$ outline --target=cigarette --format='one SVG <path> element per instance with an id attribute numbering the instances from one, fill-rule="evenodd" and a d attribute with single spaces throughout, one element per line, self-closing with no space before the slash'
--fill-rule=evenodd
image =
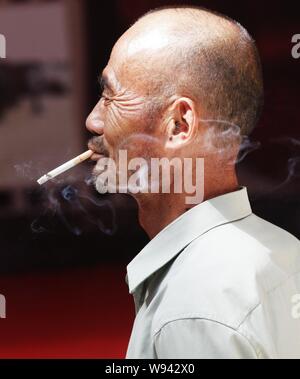
<path id="1" fill-rule="evenodd" d="M 94 152 L 91 150 L 87 150 L 87 151 L 79 155 L 63 164 L 44 175 L 40 178 L 37 181 L 39 185 L 43 185 L 43 184 L 59 175 L 77 165 L 91 157 Z"/>

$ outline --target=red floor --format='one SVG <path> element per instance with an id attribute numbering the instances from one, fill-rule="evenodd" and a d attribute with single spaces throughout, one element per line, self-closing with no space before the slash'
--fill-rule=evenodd
<path id="1" fill-rule="evenodd" d="M 0 277 L 0 293 L 6 297 L 6 319 L 0 319 L 0 358 L 124 358 L 134 317 L 134 306 L 125 281 L 126 268 L 110 265 L 104 265 L 98 267 L 74 269 L 56 272 L 43 272 L 36 274 L 23 274 L 12 276 Z"/>

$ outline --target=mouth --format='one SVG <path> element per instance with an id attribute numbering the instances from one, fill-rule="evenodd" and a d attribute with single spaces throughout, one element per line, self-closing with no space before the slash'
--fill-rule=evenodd
<path id="1" fill-rule="evenodd" d="M 97 153 L 98 152 L 94 152 L 90 158 L 91 160 L 96 162 L 100 159 L 106 157 L 105 155 Z M 93 151 L 92 148 L 91 150 Z"/>
<path id="2" fill-rule="evenodd" d="M 90 158 L 92 161 L 97 161 L 102 158 L 107 157 L 109 157 L 109 153 L 105 146 L 104 145 L 103 137 L 102 136 L 100 137 L 93 137 L 88 143 L 88 148 L 94 152 Z"/>

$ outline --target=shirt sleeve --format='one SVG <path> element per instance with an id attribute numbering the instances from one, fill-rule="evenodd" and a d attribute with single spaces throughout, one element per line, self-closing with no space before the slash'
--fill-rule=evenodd
<path id="1" fill-rule="evenodd" d="M 256 359 L 258 357 L 253 347 L 245 337 L 233 329 L 220 323 L 214 321 L 194 318 L 195 319 L 178 319 L 167 323 L 156 333 L 154 342 L 157 356 L 158 359 Z"/>

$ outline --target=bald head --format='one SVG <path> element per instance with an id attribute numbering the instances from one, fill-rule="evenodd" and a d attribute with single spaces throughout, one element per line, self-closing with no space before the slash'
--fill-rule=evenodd
<path id="1" fill-rule="evenodd" d="M 151 11 L 138 20 L 119 40 L 113 52 L 119 50 L 126 51 L 126 63 L 123 69 L 131 72 L 130 79 L 134 70 L 135 86 L 142 86 L 145 96 L 149 96 L 149 102 L 152 102 L 152 110 L 157 112 L 164 106 L 164 102 L 173 95 L 178 95 L 190 97 L 198 104 L 202 119 L 209 120 L 216 120 L 215 125 L 224 131 L 232 124 L 239 128 L 241 135 L 248 135 L 257 123 L 263 103 L 263 87 L 260 63 L 255 44 L 245 29 L 234 21 L 224 16 L 202 9 L 194 7 L 170 7 Z"/>

